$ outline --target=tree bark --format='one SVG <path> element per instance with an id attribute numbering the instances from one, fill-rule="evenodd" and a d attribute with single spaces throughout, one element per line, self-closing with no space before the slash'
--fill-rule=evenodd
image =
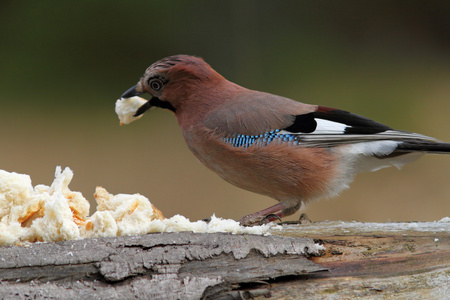
<path id="1" fill-rule="evenodd" d="M 187 232 L 183 233 L 166 233 L 124 237 L 80 240 L 55 243 L 39 243 L 0 248 L 0 294 L 1 298 L 42 299 L 46 298 L 63 299 L 127 299 L 131 298 L 150 299 L 187 299 L 214 298 L 232 289 L 237 284 L 271 279 L 287 275 L 296 275 L 322 271 L 327 269 L 305 258 L 317 247 L 312 239 L 268 236 L 220 234 L 197 234 Z"/>
<path id="2" fill-rule="evenodd" d="M 307 236 L 322 244 L 326 249 L 319 257 L 311 257 L 313 261 L 329 269 L 329 271 L 305 276 L 298 280 L 290 281 L 277 281 L 272 284 L 271 294 L 275 299 L 288 295 L 294 299 L 346 299 L 358 297 L 369 299 L 450 299 L 450 222 L 369 223 L 349 222 L 320 222 L 307 225 L 284 226 L 280 233 L 284 235 L 300 237 Z"/>
<path id="3" fill-rule="evenodd" d="M 335 299 L 357 297 L 415 299 L 446 299 L 450 294 L 450 223 L 400 223 L 384 224 L 345 222 L 320 222 L 307 225 L 284 225 L 272 230 L 271 236 L 219 234 L 167 233 L 136 236 L 68 241 L 56 243 L 34 243 L 0 248 L 0 299 L 126 299 L 130 298 L 147 299 L 213 299 L 280 298 Z M 322 243 L 326 248 L 318 253 L 316 243 Z"/>

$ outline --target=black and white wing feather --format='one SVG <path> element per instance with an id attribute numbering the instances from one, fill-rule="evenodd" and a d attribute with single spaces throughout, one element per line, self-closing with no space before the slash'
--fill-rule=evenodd
<path id="1" fill-rule="evenodd" d="M 305 147 L 332 147 L 347 144 L 355 144 L 379 141 L 383 141 L 396 144 L 395 152 L 414 152 L 418 151 L 423 152 L 446 153 L 450 153 L 450 143 L 443 143 L 436 139 L 425 135 L 392 129 L 388 126 L 358 115 L 341 110 L 319 106 L 318 110 L 315 112 L 295 117 L 294 123 L 290 126 L 282 130 L 279 134 L 295 134 L 300 144 Z"/>

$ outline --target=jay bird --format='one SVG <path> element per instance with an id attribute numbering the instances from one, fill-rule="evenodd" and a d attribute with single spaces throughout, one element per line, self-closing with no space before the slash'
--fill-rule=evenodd
<path id="1" fill-rule="evenodd" d="M 343 110 L 303 103 L 268 93 L 247 89 L 225 79 L 201 58 L 187 55 L 176 55 L 161 59 L 148 67 L 138 83 L 123 94 L 121 98 L 128 98 L 145 93 L 150 94 L 150 99 L 137 110 L 135 116 L 139 116 L 153 106 L 171 110 L 176 117 L 188 147 L 201 162 L 225 180 L 241 188 L 277 199 L 279 203 L 261 211 L 243 217 L 239 220 L 242 225 L 252 225 L 268 219 L 272 220 L 293 214 L 305 203 L 318 198 L 336 195 L 348 186 L 357 172 L 374 171 L 391 165 L 398 167 L 419 157 L 425 153 L 450 153 L 450 143 L 444 143 L 434 138 L 410 132 L 396 130 L 367 118 Z"/>

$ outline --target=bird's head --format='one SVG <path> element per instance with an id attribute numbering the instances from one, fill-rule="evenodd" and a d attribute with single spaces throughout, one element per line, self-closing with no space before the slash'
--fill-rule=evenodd
<path id="1" fill-rule="evenodd" d="M 150 108 L 154 106 L 168 109 L 175 112 L 182 108 L 184 103 L 192 100 L 192 95 L 197 95 L 201 87 L 210 86 L 219 80 L 224 78 L 216 72 L 201 58 L 187 55 L 176 55 L 164 58 L 152 64 L 145 72 L 137 84 L 126 91 L 120 98 L 128 98 L 142 94 L 147 93 L 151 96 L 150 100 L 138 109 L 135 116 L 139 116 Z"/>

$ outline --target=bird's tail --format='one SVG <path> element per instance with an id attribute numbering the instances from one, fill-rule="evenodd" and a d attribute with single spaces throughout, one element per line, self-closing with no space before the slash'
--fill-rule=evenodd
<path id="1" fill-rule="evenodd" d="M 450 143 L 438 142 L 429 141 L 423 140 L 419 140 L 415 141 L 406 141 L 399 144 L 395 151 L 396 152 L 424 152 L 433 154 L 450 154 Z"/>

